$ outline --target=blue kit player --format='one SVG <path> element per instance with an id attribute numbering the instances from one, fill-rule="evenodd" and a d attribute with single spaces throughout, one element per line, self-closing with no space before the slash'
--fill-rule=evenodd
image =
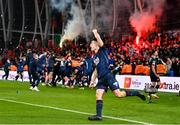
<path id="1" fill-rule="evenodd" d="M 38 61 L 38 56 L 35 52 L 33 55 L 33 60 L 31 60 L 30 65 L 30 72 L 32 76 L 32 83 L 30 89 L 32 90 L 39 91 L 38 86 L 38 85 L 40 81 L 39 75 L 38 74 L 37 67 L 39 66 Z"/>
<path id="2" fill-rule="evenodd" d="M 19 77 L 21 77 L 23 83 L 23 74 L 25 62 L 21 56 L 17 64 L 17 74 L 15 78 L 15 80 L 18 80 Z"/>
<path id="3" fill-rule="evenodd" d="M 102 116 L 103 100 L 103 96 L 104 92 L 106 92 L 108 88 L 109 87 L 115 96 L 120 98 L 128 96 L 136 96 L 144 100 L 146 99 L 145 96 L 140 93 L 138 92 L 140 91 L 134 91 L 128 90 L 122 91 L 119 89 L 119 85 L 117 81 L 109 69 L 109 61 L 107 52 L 104 46 L 104 44 L 98 33 L 96 29 L 95 29 L 92 31 L 96 39 L 96 40 L 91 41 L 90 45 L 91 51 L 93 51 L 95 53 L 93 61 L 96 67 L 93 72 L 91 79 L 91 81 L 89 87 L 95 87 L 96 85 L 96 115 L 88 117 L 89 120 L 102 120 Z M 96 78 L 98 79 L 98 83 L 95 82 Z"/>
<path id="4" fill-rule="evenodd" d="M 28 67 L 28 75 L 30 84 L 32 87 L 32 77 L 30 69 L 30 64 L 33 60 L 33 51 L 32 53 L 31 49 L 29 49 L 27 50 L 26 63 Z"/>
<path id="5" fill-rule="evenodd" d="M 6 81 L 8 79 L 10 67 L 11 65 L 10 59 L 7 59 L 7 60 L 4 65 L 4 71 L 5 73 L 2 77 L 3 80 L 5 76 Z"/>

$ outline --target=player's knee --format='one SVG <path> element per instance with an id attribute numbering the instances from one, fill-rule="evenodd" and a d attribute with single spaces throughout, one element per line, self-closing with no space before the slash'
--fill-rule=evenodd
<path id="1" fill-rule="evenodd" d="M 119 98 L 122 98 L 126 96 L 126 93 L 123 91 L 121 91 L 117 90 L 119 91 L 114 91 L 114 95 Z"/>
<path id="2" fill-rule="evenodd" d="M 96 100 L 102 100 L 103 94 L 105 92 L 101 91 L 96 91 Z"/>
<path id="3" fill-rule="evenodd" d="M 102 100 L 102 94 L 98 93 L 96 93 L 96 100 Z"/>
<path id="4" fill-rule="evenodd" d="M 115 96 L 119 98 L 121 98 L 125 96 L 121 93 L 116 93 Z"/>

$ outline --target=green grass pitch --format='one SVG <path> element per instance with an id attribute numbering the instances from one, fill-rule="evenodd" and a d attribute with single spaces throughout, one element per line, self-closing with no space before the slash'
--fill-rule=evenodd
<path id="1" fill-rule="evenodd" d="M 95 89 L 86 88 L 82 90 L 78 88 L 71 89 L 58 87 L 46 87 L 39 85 L 40 92 L 37 92 L 29 90 L 29 84 L 25 82 L 24 83 L 12 81 L 0 81 L 0 124 L 180 124 L 180 98 L 177 94 L 173 93 L 159 93 L 160 99 L 152 101 L 154 102 L 149 104 L 145 101 L 145 102 L 136 97 L 129 97 L 120 99 L 115 97 L 110 90 L 104 95 L 104 99 L 103 114 L 105 116 L 102 121 L 88 121 L 87 118 L 90 114 L 95 114 Z"/>

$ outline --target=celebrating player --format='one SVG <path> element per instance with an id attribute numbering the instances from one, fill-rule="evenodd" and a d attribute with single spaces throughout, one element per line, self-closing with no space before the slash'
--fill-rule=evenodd
<path id="1" fill-rule="evenodd" d="M 140 94 L 139 91 L 134 91 L 128 90 L 122 91 L 119 89 L 119 85 L 117 81 L 112 74 L 109 69 L 109 61 L 107 52 L 104 46 L 104 44 L 98 33 L 96 29 L 95 29 L 92 31 L 96 39 L 96 40 L 91 41 L 90 45 L 91 51 L 93 51 L 95 54 L 93 59 L 93 63 L 94 63 L 96 67 L 92 75 L 91 80 L 89 87 L 95 87 L 96 84 L 96 114 L 96 115 L 88 117 L 89 120 L 102 120 L 102 116 L 103 100 L 103 95 L 106 90 L 107 92 L 108 87 L 111 89 L 115 96 L 120 98 L 128 96 L 137 96 L 143 100 L 145 100 L 146 99 L 144 95 Z M 95 81 L 95 79 L 98 78 L 98 81 L 97 86 Z"/>

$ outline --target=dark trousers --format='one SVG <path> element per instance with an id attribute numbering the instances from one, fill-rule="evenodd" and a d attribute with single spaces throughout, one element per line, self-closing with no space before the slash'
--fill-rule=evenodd
<path id="1" fill-rule="evenodd" d="M 8 71 L 3 71 L 6 73 L 2 76 L 3 80 L 5 76 L 6 81 L 9 75 L 9 69 Z"/>
<path id="2" fill-rule="evenodd" d="M 19 77 L 19 74 L 23 82 L 23 72 L 17 72 L 17 74 L 15 78 L 17 81 Z"/>
<path id="3" fill-rule="evenodd" d="M 39 77 L 37 72 L 33 72 L 31 73 L 32 75 L 32 87 L 38 86 L 40 81 L 40 77 Z"/>
<path id="4" fill-rule="evenodd" d="M 53 75 L 51 83 L 53 86 L 56 86 L 56 82 L 60 79 L 60 75 L 58 70 L 54 70 L 53 73 Z M 56 76 L 58 76 L 57 80 L 56 77 Z"/>
<path id="5" fill-rule="evenodd" d="M 31 70 L 28 70 L 28 75 L 30 84 L 32 87 L 32 75 L 30 71 Z"/>

